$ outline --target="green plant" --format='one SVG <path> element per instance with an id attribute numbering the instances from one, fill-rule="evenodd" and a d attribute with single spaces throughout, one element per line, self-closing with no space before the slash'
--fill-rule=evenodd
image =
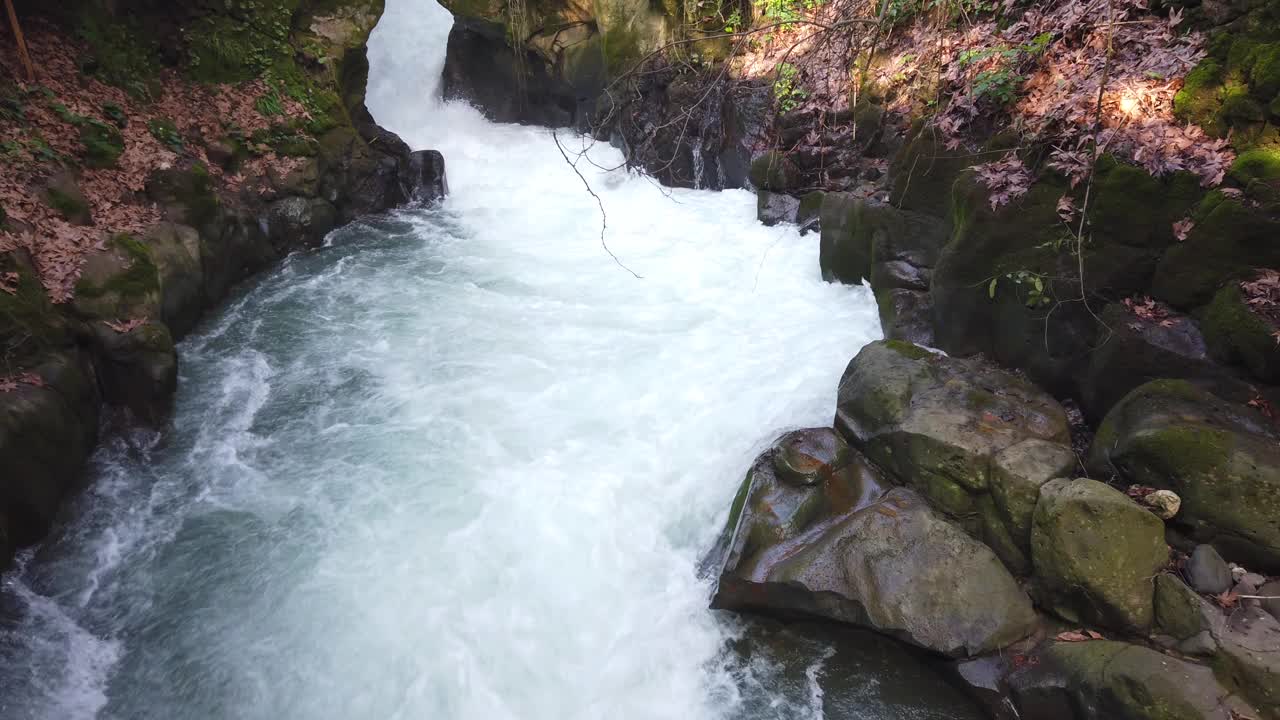
<path id="1" fill-rule="evenodd" d="M 127 127 L 128 119 L 123 110 L 117 105 L 113 103 L 105 103 L 102 108 L 103 114 L 117 126 L 122 129 Z"/>
<path id="2" fill-rule="evenodd" d="M 1017 291 L 1024 295 L 1023 301 L 1027 308 L 1035 308 L 1049 304 L 1053 301 L 1046 293 L 1044 276 L 1027 270 L 1018 270 L 991 278 L 988 287 L 988 296 L 992 299 L 996 298 L 997 287 L 1001 277 L 1013 283 Z"/>
<path id="3" fill-rule="evenodd" d="M 790 63 L 782 63 L 777 66 L 775 79 L 773 86 L 773 94 L 782 112 L 788 112 L 796 108 L 807 96 L 807 92 L 802 88 L 798 86 L 798 69 Z"/>
<path id="4" fill-rule="evenodd" d="M 283 105 L 280 97 L 274 89 L 258 97 L 255 101 L 255 108 L 259 113 L 265 117 L 279 116 L 284 115 Z"/>
<path id="5" fill-rule="evenodd" d="M 184 142 L 182 137 L 173 121 L 168 119 L 154 119 L 148 122 L 148 129 L 151 135 L 160 143 L 175 152 L 181 152 L 184 147 Z"/>
<path id="6" fill-rule="evenodd" d="M 743 24 L 742 21 L 741 11 L 738 9 L 734 9 L 732 13 L 725 19 L 724 32 L 729 33 L 736 33 L 741 29 Z"/>

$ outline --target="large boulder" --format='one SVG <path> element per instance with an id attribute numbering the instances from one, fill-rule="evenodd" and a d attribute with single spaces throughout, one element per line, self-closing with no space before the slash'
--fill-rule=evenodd
<path id="1" fill-rule="evenodd" d="M 1101 640 L 1085 642 L 1055 642 L 1041 648 L 1010 674 L 1007 680 L 1011 694 L 1022 717 L 1037 720 L 1236 720 L 1259 715 L 1250 705 L 1218 682 L 1208 667 L 1178 659 L 1138 645 Z"/>
<path id="2" fill-rule="evenodd" d="M 1089 464 L 1096 475 L 1118 474 L 1130 482 L 1173 490 L 1182 498 L 1182 508 L 1173 521 L 1192 539 L 1213 544 L 1227 559 L 1267 571 L 1280 571 L 1280 429 L 1264 415 L 1245 405 L 1229 403 L 1185 381 L 1164 381 L 1149 382 L 1130 393 L 1109 413 L 1099 429 L 1090 451 Z"/>
<path id="3" fill-rule="evenodd" d="M 949 358 L 900 341 L 883 341 L 866 345 L 848 366 L 840 382 L 835 425 L 846 438 L 899 482 L 914 487 L 936 508 L 957 520 L 975 536 L 988 540 L 1015 572 L 1025 570 L 1029 542 L 1030 512 L 1040 485 L 1052 478 L 1073 472 L 1074 462 L 1066 413 L 1055 400 L 1022 378 L 980 360 Z"/>
<path id="4" fill-rule="evenodd" d="M 1054 479 L 1041 487 L 1033 518 L 1031 542 L 1035 578 L 1040 590 L 1039 604 L 1070 620 L 1136 632 L 1145 632 L 1152 623 L 1154 612 L 1154 576 L 1168 561 L 1169 553 L 1164 541 L 1164 523 L 1121 493 L 1095 480 Z"/>
<path id="5" fill-rule="evenodd" d="M 719 577 L 712 607 L 759 610 L 787 616 L 815 616 L 863 626 L 938 653 L 964 657 L 995 650 L 1028 635 L 1037 621 L 1029 600 L 990 549 L 930 509 L 916 493 L 901 487 L 881 496 L 879 472 L 831 431 L 823 429 L 785 435 L 755 463 L 735 501 L 720 549 Z"/>
<path id="6" fill-rule="evenodd" d="M 105 401 L 130 408 L 139 419 L 157 424 L 167 416 L 177 384 L 177 356 L 172 336 L 162 321 L 162 298 L 159 272 L 149 246 L 136 238 L 122 234 L 113 238 L 105 249 L 87 255 L 71 308 L 87 327 L 99 383 Z"/>
<path id="7" fill-rule="evenodd" d="M 1213 384 L 1217 391 L 1236 397 L 1251 397 L 1254 389 L 1210 358 L 1208 345 L 1198 323 L 1192 318 L 1176 311 L 1161 303 L 1140 306 L 1112 303 L 1098 314 L 1108 329 L 1105 339 L 1090 353 L 1087 368 L 1080 379 L 1080 397 L 1084 411 L 1097 422 L 1129 392 L 1141 385 L 1156 379 L 1192 379 Z"/>

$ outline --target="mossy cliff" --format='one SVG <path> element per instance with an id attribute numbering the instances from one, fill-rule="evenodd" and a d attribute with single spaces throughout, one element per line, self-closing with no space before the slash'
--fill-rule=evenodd
<path id="1" fill-rule="evenodd" d="M 337 224 L 414 199 L 433 199 L 444 192 L 443 162 L 437 152 L 412 153 L 396 136 L 377 126 L 364 104 L 368 70 L 365 41 L 382 13 L 382 0 L 233 0 L 204 3 L 169 3 L 156 0 L 76 1 L 46 7 L 20 2 L 21 16 L 50 29 L 40 31 L 84 46 L 78 73 L 124 89 L 136 109 L 148 107 L 177 86 L 219 84 L 221 93 L 254 92 L 266 128 L 248 137 L 227 117 L 202 119 L 200 127 L 220 128 L 224 134 L 183 135 L 171 122 L 152 121 L 147 130 L 177 158 L 145 171 L 145 189 L 123 200 L 159 210 L 161 220 L 140 232 L 119 232 L 99 221 L 100 242 L 89 244 L 72 293 L 51 303 L 40 267 L 24 249 L 0 254 L 0 518 L 0 566 L 6 565 L 15 549 L 42 539 L 64 497 L 76 487 L 99 430 L 99 416 L 163 425 L 171 408 L 179 359 L 173 345 L 237 283 L 294 250 L 318 244 Z M 59 173 L 49 205 L 69 221 L 84 203 L 75 180 L 86 168 L 115 166 L 126 148 L 116 127 L 64 111 L 90 132 L 82 157 L 34 157 L 26 170 Z M 16 221 L 11 230 L 39 232 L 40 226 Z M 111 108 L 126 121 L 118 106 L 90 97 L 92 104 Z M 5 122 L 23 122 L 17 112 Z"/>

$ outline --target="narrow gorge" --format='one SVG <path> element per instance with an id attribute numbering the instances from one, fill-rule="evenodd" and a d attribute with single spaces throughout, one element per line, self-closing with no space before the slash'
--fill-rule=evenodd
<path id="1" fill-rule="evenodd" d="M 648 3 L 614 0 L 246 0 L 173 4 L 149 0 L 75 0 L 57 8 L 15 0 L 0 94 L 0 719 L 417 718 L 788 720 L 1280 720 L 1280 8 L 1267 0 L 787 0 Z"/>

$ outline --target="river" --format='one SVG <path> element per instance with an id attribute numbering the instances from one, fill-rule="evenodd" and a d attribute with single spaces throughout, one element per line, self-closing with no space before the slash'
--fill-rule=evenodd
<path id="1" fill-rule="evenodd" d="M 452 193 L 445 202 L 355 223 L 247 285 L 182 343 L 177 412 L 165 433 L 114 433 L 92 458 L 91 483 L 44 546 L 23 553 L 0 593 L 0 716 L 7 720 L 150 719 L 443 720 L 969 718 L 972 711 L 913 656 L 867 634 L 838 646 L 825 638 L 756 626 L 707 609 L 709 583 L 696 572 L 754 455 L 782 428 L 829 423 L 839 374 L 857 349 L 880 334 L 874 301 L 867 290 L 820 281 L 816 237 L 757 223 L 750 193 L 671 190 L 620 169 L 618 151 L 598 145 L 578 167 L 607 212 L 607 253 L 601 243 L 601 208 L 560 154 L 547 129 L 490 124 L 467 105 L 441 105 L 436 91 L 450 17 L 426 0 L 393 0 L 372 39 L 369 104 L 378 119 L 413 145 L 444 151 Z M 566 131 L 562 143 L 577 150 L 583 142 Z"/>

